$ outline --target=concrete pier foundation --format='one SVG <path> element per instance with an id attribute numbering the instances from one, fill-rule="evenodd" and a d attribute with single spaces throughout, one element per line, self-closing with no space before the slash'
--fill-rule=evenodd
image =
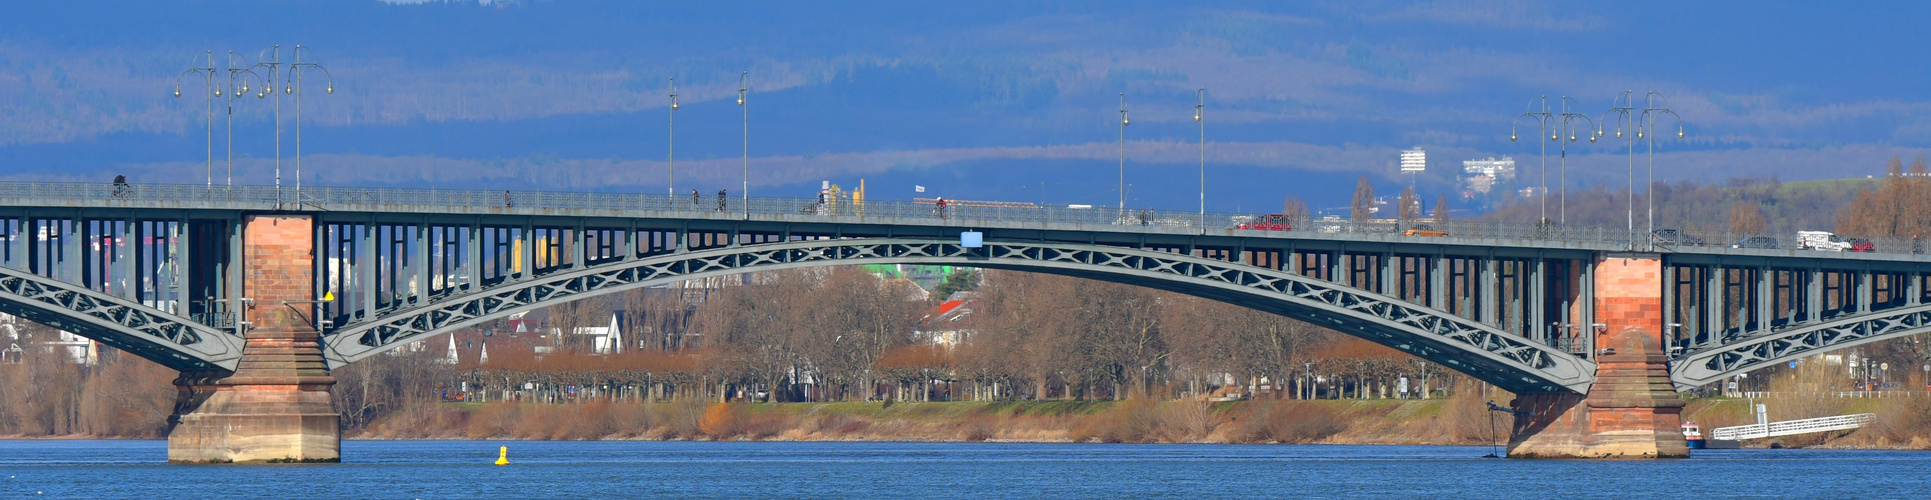
<path id="1" fill-rule="evenodd" d="M 1680 430 L 1682 409 L 1686 404 L 1675 394 L 1662 344 L 1662 261 L 1654 254 L 1612 254 L 1597 262 L 1596 316 L 1604 325 L 1596 340 L 1597 379 L 1586 396 L 1571 393 L 1521 394 L 1510 405 L 1517 415 L 1508 449 L 1511 458 L 1665 458 L 1688 457 L 1689 450 Z"/>
<path id="2" fill-rule="evenodd" d="M 243 294 L 250 299 L 243 318 L 253 324 L 245 330 L 245 344 L 239 365 L 233 374 L 198 373 L 184 374 L 176 382 L 179 392 L 169 435 L 169 462 L 181 463 L 282 462 L 334 462 L 339 460 L 339 414 L 333 409 L 329 389 L 335 381 L 328 373 L 319 345 L 319 333 L 313 327 L 313 225 L 307 216 L 247 216 L 243 232 Z"/>

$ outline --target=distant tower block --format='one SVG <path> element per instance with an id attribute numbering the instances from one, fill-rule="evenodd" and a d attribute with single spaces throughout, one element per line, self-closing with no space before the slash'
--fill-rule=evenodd
<path id="1" fill-rule="evenodd" d="M 1400 160 L 1400 172 L 1406 174 L 1414 174 L 1423 172 L 1426 168 L 1426 153 L 1419 146 L 1413 149 L 1405 150 L 1401 151 Z"/>

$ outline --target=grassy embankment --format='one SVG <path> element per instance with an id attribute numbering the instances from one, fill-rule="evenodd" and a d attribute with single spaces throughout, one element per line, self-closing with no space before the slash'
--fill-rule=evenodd
<path id="1" fill-rule="evenodd" d="M 400 411 L 350 436 L 367 439 L 554 439 L 908 441 L 1136 442 L 1141 443 L 1283 443 L 1489 444 L 1490 417 L 1477 398 L 1424 400 L 1239 401 L 1214 403 L 1199 401 L 1023 401 L 1009 402 L 708 404 L 697 402 L 647 404 L 600 402 L 565 405 L 505 403 L 435 405 Z M 1494 421 L 1496 434 L 1505 437 L 1509 423 L 1501 416 Z"/>
<path id="2" fill-rule="evenodd" d="M 706 404 L 697 402 L 646 404 L 599 402 L 564 405 L 504 403 L 435 405 L 400 412 L 350 436 L 362 439 L 703 440 L 846 441 L 990 441 L 1045 442 L 1413 444 L 1484 445 L 1507 437 L 1508 417 L 1484 412 L 1481 397 L 1423 400 L 1244 401 L 1213 403 L 1194 401 L 1025 401 L 1011 402 Z M 1801 410 L 1829 414 L 1873 412 L 1879 415 L 1877 424 L 1857 431 L 1789 437 L 1747 443 L 1751 446 L 1931 449 L 1931 398 L 1879 399 L 1836 399 L 1811 401 L 1772 400 L 1773 419 L 1802 418 L 1778 413 Z M 1754 422 L 1744 401 L 1724 398 L 1694 399 L 1683 415 L 1706 429 Z"/>

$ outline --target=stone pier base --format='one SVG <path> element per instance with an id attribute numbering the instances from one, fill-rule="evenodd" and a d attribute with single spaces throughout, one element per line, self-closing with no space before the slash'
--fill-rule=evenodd
<path id="1" fill-rule="evenodd" d="M 328 388 L 335 382 L 327 373 L 312 330 L 307 337 L 286 331 L 257 330 L 249 333 L 243 359 L 235 375 L 215 380 L 186 376 L 176 382 L 181 391 L 169 437 L 169 461 L 177 463 L 282 462 L 334 462 L 339 460 L 339 416 L 333 409 Z"/>
<path id="2" fill-rule="evenodd" d="M 176 381 L 179 393 L 169 435 L 169 461 L 179 463 L 284 462 L 339 462 L 339 416 L 333 408 L 329 390 L 334 382 L 327 369 L 319 342 L 319 333 L 313 328 L 312 223 L 306 216 L 250 216 L 244 229 L 245 295 L 252 300 L 244 317 L 254 324 L 245 334 L 243 354 L 234 374 L 186 373 Z"/>
<path id="3" fill-rule="evenodd" d="M 1520 395 L 1510 405 L 1518 415 L 1507 450 L 1510 458 L 1682 458 L 1690 454 L 1680 428 L 1680 413 L 1686 403 L 1676 396 L 1667 371 L 1666 360 L 1653 334 L 1633 328 L 1608 337 L 1599 347 L 1607 348 L 1600 357 L 1597 379 L 1586 397 L 1569 393 Z"/>

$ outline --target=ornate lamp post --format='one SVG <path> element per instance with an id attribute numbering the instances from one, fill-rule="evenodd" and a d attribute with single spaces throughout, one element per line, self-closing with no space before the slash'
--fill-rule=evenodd
<path id="1" fill-rule="evenodd" d="M 226 183 L 228 187 L 232 187 L 233 183 L 232 175 L 233 171 L 233 148 L 232 125 L 234 109 L 234 100 L 249 92 L 247 84 L 249 78 L 253 78 L 257 83 L 259 90 L 257 94 L 258 99 L 267 97 L 267 88 L 261 85 L 263 81 L 259 74 L 255 73 L 250 65 L 246 64 L 245 56 L 235 51 L 227 51 L 228 90 L 227 105 L 227 164 Z M 241 63 L 236 63 L 239 58 Z"/>
<path id="2" fill-rule="evenodd" d="M 1646 199 L 1648 215 L 1648 229 L 1652 235 L 1655 231 L 1653 194 L 1654 176 L 1654 163 L 1653 159 L 1655 135 L 1654 131 L 1656 118 L 1662 115 L 1667 115 L 1673 119 L 1678 128 L 1677 138 L 1681 139 L 1685 137 L 1683 126 L 1680 117 L 1667 107 L 1666 98 L 1659 92 L 1651 91 L 1646 94 L 1646 104 L 1639 117 L 1639 122 L 1642 126 L 1637 129 L 1637 139 L 1648 139 L 1648 173 L 1646 193 Z"/>
<path id="3" fill-rule="evenodd" d="M 273 109 L 274 131 L 274 182 L 276 189 L 277 205 L 283 202 L 281 195 L 282 172 L 280 164 L 280 142 L 281 122 L 279 116 L 279 106 L 281 94 L 273 91 L 278 87 L 278 67 L 282 64 L 279 58 L 279 44 L 263 50 L 258 56 L 256 67 L 266 67 L 266 77 L 264 95 L 274 95 L 278 98 L 274 102 Z"/>
<path id="4" fill-rule="evenodd" d="M 1205 152 L 1204 129 L 1204 87 L 1197 90 L 1198 102 L 1194 119 L 1200 126 L 1200 166 L 1199 175 L 1200 187 L 1199 229 L 1202 235 L 1206 229 L 1204 219 L 1204 156 Z"/>
<path id="5" fill-rule="evenodd" d="M 289 84 L 285 87 L 284 93 L 295 95 L 295 196 L 297 204 L 301 203 L 302 174 L 301 161 L 301 112 L 302 80 L 303 74 L 307 69 L 321 70 L 327 83 L 325 94 L 333 94 L 332 76 L 327 69 L 312 59 L 312 50 L 298 44 L 293 51 L 294 62 L 288 68 L 289 76 L 286 80 Z M 303 56 L 306 48 L 312 60 L 304 63 Z"/>
<path id="6" fill-rule="evenodd" d="M 1625 91 L 1622 96 L 1618 97 L 1602 117 L 1602 122 L 1609 122 L 1612 114 L 1615 118 L 1616 128 L 1615 134 L 1618 139 L 1626 139 L 1628 151 L 1628 178 L 1629 188 L 1626 194 L 1626 223 L 1632 251 L 1635 249 L 1636 240 L 1634 235 L 1633 216 L 1633 195 L 1634 191 L 1633 174 L 1633 147 L 1635 139 L 1633 132 L 1626 136 L 1625 128 L 1634 129 L 1636 125 L 1633 104 L 1633 91 Z M 1604 135 L 1603 130 L 1598 128 L 1596 134 L 1599 138 Z"/>
<path id="7" fill-rule="evenodd" d="M 1128 111 L 1124 99 L 1123 91 L 1120 95 L 1121 104 L 1120 113 L 1121 117 L 1120 140 L 1119 189 L 1120 217 L 1124 217 L 1124 198 L 1125 194 L 1124 181 L 1124 132 L 1125 128 L 1130 122 L 1128 115 Z"/>
<path id="8" fill-rule="evenodd" d="M 1538 125 L 1539 137 L 1547 136 L 1550 142 L 1557 140 L 1557 136 L 1550 134 L 1549 129 L 1554 115 L 1549 112 L 1546 103 L 1546 96 L 1539 96 L 1529 103 L 1528 110 L 1513 121 L 1510 139 L 1512 143 L 1517 141 L 1516 125 L 1524 118 L 1533 119 Z M 1546 142 L 1542 142 L 1540 155 L 1541 169 L 1541 191 L 1538 196 L 1540 204 L 1540 214 L 1538 224 L 1546 223 Z"/>
<path id="9" fill-rule="evenodd" d="M 675 85 L 675 77 L 669 78 L 670 86 L 670 92 L 669 132 L 668 136 L 669 144 L 667 162 L 667 182 L 673 205 L 676 199 L 676 192 L 674 184 L 674 113 L 679 107 Z"/>
<path id="10" fill-rule="evenodd" d="M 746 219 L 748 219 L 750 210 L 748 199 L 748 110 L 745 106 L 745 102 L 748 95 L 748 87 L 747 83 L 748 71 L 743 71 L 741 75 L 739 94 L 737 103 L 743 111 L 744 142 L 743 151 L 743 183 L 741 188 Z"/>
<path id="11" fill-rule="evenodd" d="M 182 96 L 180 85 L 181 78 L 193 73 L 203 76 L 206 87 L 205 94 L 208 106 L 206 116 L 207 138 L 207 187 L 212 188 L 212 124 L 214 99 L 222 95 L 221 91 L 215 84 L 213 80 L 217 70 L 212 55 L 212 51 L 204 51 L 208 61 L 206 67 L 196 67 L 192 66 L 178 75 L 173 96 L 178 99 Z"/>
<path id="12" fill-rule="evenodd" d="M 1592 119 L 1581 113 L 1569 111 L 1569 106 L 1574 100 L 1564 96 L 1560 99 L 1562 110 L 1558 137 L 1567 136 L 1567 142 L 1560 141 L 1559 172 L 1559 224 L 1566 226 L 1566 144 L 1577 140 L 1575 123 L 1579 120 L 1589 122 L 1590 127 L 1582 129 L 1589 142 L 1594 143 L 1598 137 L 1595 132 L 1599 128 Z"/>

